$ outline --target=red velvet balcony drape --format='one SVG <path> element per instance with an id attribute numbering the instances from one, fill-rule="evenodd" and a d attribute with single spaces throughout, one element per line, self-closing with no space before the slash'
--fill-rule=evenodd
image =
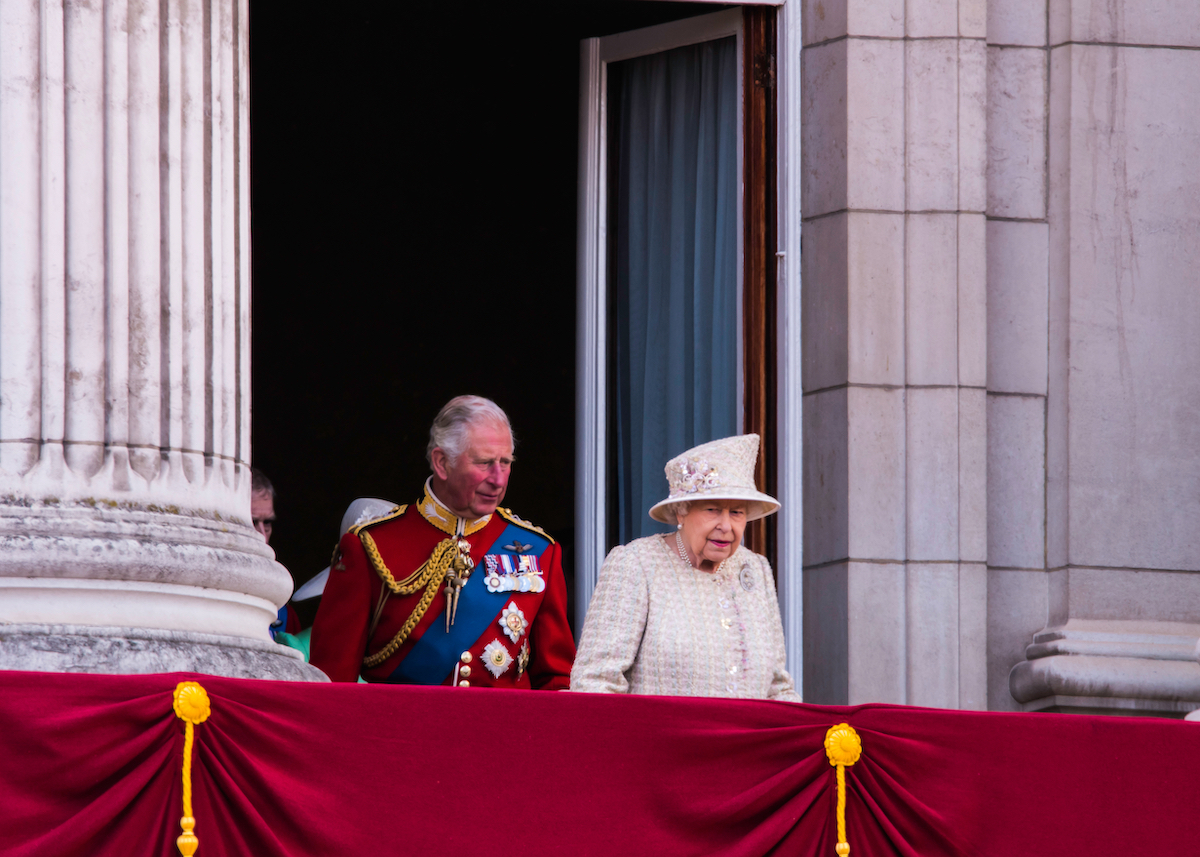
<path id="1" fill-rule="evenodd" d="M 848 721 L 862 737 L 863 758 L 847 771 L 847 837 L 854 857 L 1052 854 L 1056 857 L 1200 853 L 1200 724 L 1152 719 L 972 713 L 878 705 L 845 708 L 742 701 L 249 681 L 190 675 L 104 676 L 0 672 L 0 853 L 7 855 L 173 855 L 179 829 L 183 724 L 172 712 L 172 692 L 179 680 L 194 679 L 208 689 L 212 716 L 197 728 L 192 780 L 200 857 L 259 855 L 521 854 L 526 855 L 835 855 L 835 777 L 821 746 L 828 726 Z"/>

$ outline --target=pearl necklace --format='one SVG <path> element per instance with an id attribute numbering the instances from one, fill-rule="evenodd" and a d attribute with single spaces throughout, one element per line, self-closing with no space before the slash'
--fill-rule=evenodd
<path id="1" fill-rule="evenodd" d="M 681 531 L 677 531 L 676 536 L 676 545 L 678 553 L 682 561 L 690 568 L 697 570 L 703 570 L 697 568 L 693 564 L 686 551 Z M 714 580 L 718 578 L 725 561 L 723 560 L 714 567 L 713 572 Z"/>
<path id="2" fill-rule="evenodd" d="M 684 563 L 690 567 L 694 567 L 686 551 L 683 540 L 681 531 L 677 530 L 676 537 L 676 544 L 679 556 Z"/>

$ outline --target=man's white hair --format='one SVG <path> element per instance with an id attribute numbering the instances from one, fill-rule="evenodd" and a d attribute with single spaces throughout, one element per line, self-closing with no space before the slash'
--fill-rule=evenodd
<path id="1" fill-rule="evenodd" d="M 469 427 L 484 424 L 502 425 L 508 432 L 511 440 L 515 445 L 515 438 L 507 415 L 494 401 L 483 397 L 467 395 L 454 398 L 443 407 L 431 425 L 426 456 L 432 467 L 432 451 L 437 448 L 442 449 L 452 465 L 456 463 L 467 448 Z"/>

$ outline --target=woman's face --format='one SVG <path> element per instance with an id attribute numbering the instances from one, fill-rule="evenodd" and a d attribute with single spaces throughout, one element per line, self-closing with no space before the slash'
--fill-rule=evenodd
<path id="1" fill-rule="evenodd" d="M 706 569 L 710 563 L 713 567 L 733 554 L 741 543 L 747 519 L 746 502 L 733 500 L 711 500 L 707 501 L 693 501 L 685 513 L 677 515 L 677 521 L 682 525 L 681 534 L 690 554 L 700 567 Z"/>

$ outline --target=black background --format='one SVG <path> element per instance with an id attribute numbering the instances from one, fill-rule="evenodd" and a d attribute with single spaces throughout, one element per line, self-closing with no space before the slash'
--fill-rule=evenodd
<path id="1" fill-rule="evenodd" d="M 252 302 L 252 459 L 275 483 L 277 520 L 271 544 L 299 585 L 327 565 L 344 509 L 356 496 L 376 496 L 403 503 L 415 501 L 429 469 L 423 455 L 430 421 L 449 398 L 466 392 L 490 397 L 508 412 L 517 437 L 516 464 L 504 503 L 563 542 L 568 584 L 572 588 L 575 372 L 576 211 L 580 40 L 724 8 L 712 5 L 611 1 L 301 4 L 258 1 L 251 4 Z"/>

